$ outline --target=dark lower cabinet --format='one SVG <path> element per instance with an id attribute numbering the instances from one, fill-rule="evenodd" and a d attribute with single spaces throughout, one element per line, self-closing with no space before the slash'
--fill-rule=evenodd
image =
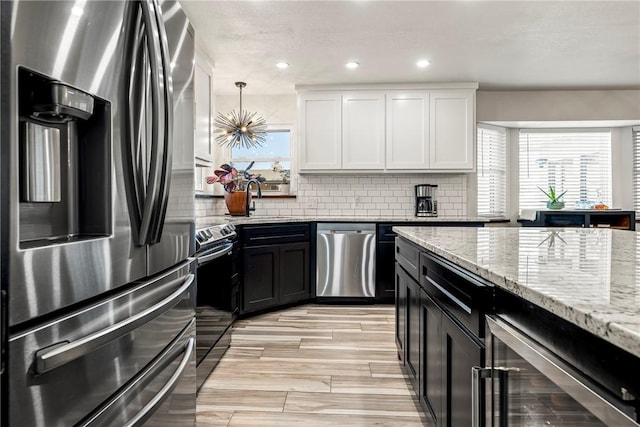
<path id="1" fill-rule="evenodd" d="M 269 226 L 247 226 L 242 229 L 243 255 L 242 296 L 242 314 L 273 308 L 286 304 L 308 300 L 310 296 L 310 246 L 309 239 L 310 233 L 308 224 L 280 224 Z"/>
<path id="2" fill-rule="evenodd" d="M 245 247 L 243 256 L 244 266 L 243 297 L 243 301 L 242 312 L 248 312 L 271 307 L 278 304 L 280 283 L 280 267 L 278 262 L 279 258 L 280 248 L 278 245 L 246 248 Z"/>
<path id="3" fill-rule="evenodd" d="M 309 242 L 270 245 L 253 247 L 244 249 L 243 313 L 269 308 L 288 303 L 309 299 Z"/>
<path id="4" fill-rule="evenodd" d="M 405 359 L 405 349 L 407 305 L 407 286 L 406 281 L 408 276 L 396 262 L 395 267 L 395 284 L 396 290 L 395 294 L 396 308 L 395 313 L 396 343 L 399 359 L 404 365 Z"/>
<path id="5" fill-rule="evenodd" d="M 281 245 L 279 253 L 279 303 L 283 304 L 308 299 L 310 294 L 309 279 L 310 275 L 309 266 L 310 262 L 309 251 L 309 243 L 304 242 Z"/>
<path id="6" fill-rule="evenodd" d="M 484 346 L 453 321 L 449 316 L 443 313 L 442 318 L 443 382 L 442 386 L 446 398 L 442 404 L 440 421 L 437 426 L 472 426 L 472 394 L 471 371 L 473 366 L 484 366 Z"/>
<path id="7" fill-rule="evenodd" d="M 405 365 L 408 371 L 410 380 L 417 396 L 419 393 L 420 357 L 420 339 L 421 331 L 420 327 L 421 293 L 419 285 L 412 278 L 408 277 L 407 284 L 407 329 L 405 346 L 406 356 Z"/>
<path id="8" fill-rule="evenodd" d="M 423 410 L 431 415 L 438 427 L 471 426 L 472 400 L 471 367 L 484 365 L 484 346 L 477 338 L 451 318 L 449 314 L 442 310 L 423 289 L 421 293 L 420 356 L 420 365 L 419 369 L 420 381 L 419 399 Z"/>
<path id="9" fill-rule="evenodd" d="M 442 319 L 441 310 L 429 296 L 421 289 L 421 333 L 420 337 L 421 361 L 422 368 L 420 371 L 420 391 L 419 396 L 421 405 L 424 411 L 431 414 L 437 425 L 441 417 L 442 409 L 442 405 L 445 398 L 445 390 L 442 386 L 443 382 L 443 358 Z"/>
<path id="10" fill-rule="evenodd" d="M 376 302 L 381 303 L 393 303 L 395 295 L 395 283 L 394 260 L 395 245 L 393 240 L 389 241 L 379 241 L 376 250 Z"/>

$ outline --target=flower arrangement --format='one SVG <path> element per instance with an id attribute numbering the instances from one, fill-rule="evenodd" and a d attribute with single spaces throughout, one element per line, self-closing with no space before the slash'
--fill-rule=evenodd
<path id="1" fill-rule="evenodd" d="M 214 171 L 214 175 L 206 177 L 207 184 L 213 184 L 217 182 L 220 182 L 226 192 L 231 193 L 237 191 L 246 191 L 245 181 L 256 180 L 263 183 L 265 179 L 259 174 L 251 174 L 247 171 L 253 166 L 254 162 L 251 162 L 245 170 L 238 171 L 233 165 L 228 164 L 224 164 Z"/>

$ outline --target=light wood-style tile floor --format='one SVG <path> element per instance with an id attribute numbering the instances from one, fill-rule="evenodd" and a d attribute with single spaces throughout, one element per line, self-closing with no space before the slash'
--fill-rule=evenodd
<path id="1" fill-rule="evenodd" d="M 231 347 L 201 389 L 197 401 L 197 427 L 214 426 L 270 426 L 279 427 L 296 426 L 313 427 L 332 426 L 433 426 L 419 411 L 419 403 L 413 395 L 397 359 L 394 335 L 394 307 L 390 305 L 305 305 L 258 316 L 237 322 L 233 331 Z"/>

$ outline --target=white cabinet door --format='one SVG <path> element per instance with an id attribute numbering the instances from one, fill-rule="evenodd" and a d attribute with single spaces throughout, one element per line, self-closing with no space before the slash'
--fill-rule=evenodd
<path id="1" fill-rule="evenodd" d="M 195 101 L 195 157 L 199 160 L 203 160 L 209 163 L 213 161 L 212 145 L 213 141 L 212 105 L 211 100 L 211 76 L 207 66 L 196 62 L 195 67 L 194 79 Z"/>
<path id="2" fill-rule="evenodd" d="M 386 99 L 386 120 L 387 124 L 386 153 L 386 168 L 392 170 L 425 170 L 430 167 L 429 160 L 429 93 L 425 91 L 398 91 L 396 92 L 387 92 Z"/>
<path id="3" fill-rule="evenodd" d="M 385 168 L 385 97 L 384 92 L 359 92 L 342 95 L 342 169 L 358 169 L 381 170 Z"/>
<path id="4" fill-rule="evenodd" d="M 443 170 L 469 171 L 474 169 L 474 90 L 444 90 L 442 91 L 430 91 L 430 169 Z"/>
<path id="5" fill-rule="evenodd" d="M 299 170 L 336 170 L 342 168 L 341 147 L 341 93 L 313 93 L 311 94 L 303 94 L 298 98 L 300 151 L 299 155 L 300 165 Z"/>

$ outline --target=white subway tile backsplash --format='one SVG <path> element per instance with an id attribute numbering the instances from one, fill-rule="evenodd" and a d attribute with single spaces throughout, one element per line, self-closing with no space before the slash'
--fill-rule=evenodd
<path id="1" fill-rule="evenodd" d="M 254 199 L 256 204 L 255 216 L 289 216 L 293 215 L 328 216 L 362 215 L 367 216 L 413 216 L 415 208 L 414 185 L 428 183 L 438 185 L 437 194 L 439 216 L 466 216 L 467 200 L 466 176 L 462 174 L 456 175 L 441 174 L 435 175 L 418 174 L 404 175 L 357 174 L 353 175 L 328 176 L 322 175 L 299 175 L 297 197 L 289 199 Z M 227 210 L 223 199 L 205 199 L 197 198 L 196 203 L 196 217 L 223 215 Z"/>

